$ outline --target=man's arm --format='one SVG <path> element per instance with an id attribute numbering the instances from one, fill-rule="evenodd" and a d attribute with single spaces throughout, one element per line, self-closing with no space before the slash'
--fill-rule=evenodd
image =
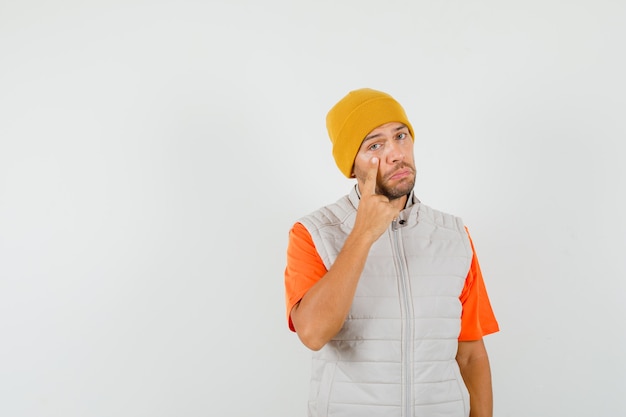
<path id="1" fill-rule="evenodd" d="M 291 319 L 297 333 L 304 345 L 313 350 L 319 350 L 338 333 L 343 324 L 352 304 L 357 285 L 366 262 L 369 251 L 373 243 L 379 238 L 399 212 L 385 196 L 377 195 L 375 191 L 379 162 L 377 158 L 373 158 L 363 188 L 353 230 L 347 238 L 336 260 L 324 276 L 310 288 L 299 303 L 295 305 L 291 312 Z"/>
<path id="2" fill-rule="evenodd" d="M 458 350 L 456 358 L 462 376 L 470 394 L 470 417 L 493 417 L 493 403 L 492 384 L 489 360 L 483 339 L 474 341 L 463 341 L 458 343 Z"/>

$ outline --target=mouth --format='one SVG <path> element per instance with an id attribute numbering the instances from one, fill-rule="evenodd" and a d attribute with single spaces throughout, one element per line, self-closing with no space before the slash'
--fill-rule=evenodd
<path id="1" fill-rule="evenodd" d="M 393 173 L 389 178 L 391 180 L 396 180 L 403 179 L 412 175 L 412 170 L 408 168 L 401 168 Z"/>

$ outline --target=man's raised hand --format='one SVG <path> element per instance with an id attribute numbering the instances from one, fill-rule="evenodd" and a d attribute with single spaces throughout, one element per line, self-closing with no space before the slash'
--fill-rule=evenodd
<path id="1" fill-rule="evenodd" d="M 371 243 L 377 240 L 387 228 L 394 218 L 398 216 L 399 210 L 392 205 L 387 197 L 382 195 L 376 194 L 377 179 L 379 167 L 379 159 L 375 157 L 370 160 L 364 183 L 361 190 L 361 195 L 353 232 L 361 234 L 365 238 L 371 239 Z"/>

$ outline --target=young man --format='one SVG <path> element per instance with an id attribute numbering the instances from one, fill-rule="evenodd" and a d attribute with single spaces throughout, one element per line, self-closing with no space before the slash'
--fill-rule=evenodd
<path id="1" fill-rule="evenodd" d="M 290 230 L 285 275 L 288 323 L 290 328 L 313 353 L 309 416 L 410 417 L 416 416 L 492 417 L 492 391 L 489 361 L 482 337 L 500 330 L 491 308 L 471 239 L 460 218 L 427 207 L 415 197 L 413 190 L 416 173 L 413 152 L 413 129 L 401 105 L 388 94 L 369 88 L 349 92 L 327 114 L 327 126 L 337 166 L 344 175 L 356 179 L 356 185 L 347 196 L 300 219 Z"/>

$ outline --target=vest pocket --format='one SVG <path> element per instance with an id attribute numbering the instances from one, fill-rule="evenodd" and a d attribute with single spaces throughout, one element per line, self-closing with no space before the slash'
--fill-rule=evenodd
<path id="1" fill-rule="evenodd" d="M 337 366 L 336 362 L 325 363 L 322 377 L 320 383 L 319 391 L 317 397 L 317 417 L 328 417 L 329 400 L 335 373 L 336 367 Z"/>

